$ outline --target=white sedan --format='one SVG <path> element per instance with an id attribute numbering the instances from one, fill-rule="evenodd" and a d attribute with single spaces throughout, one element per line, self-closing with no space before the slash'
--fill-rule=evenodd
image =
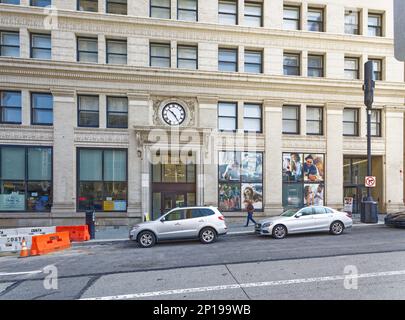
<path id="1" fill-rule="evenodd" d="M 331 208 L 322 206 L 311 206 L 300 209 L 290 209 L 284 212 L 279 216 L 273 217 L 263 220 L 256 224 L 255 228 L 255 232 L 260 235 L 271 235 L 276 239 L 283 239 L 288 234 L 316 232 L 329 232 L 334 235 L 339 235 L 343 233 L 345 229 L 348 229 L 352 227 L 353 221 L 349 213 L 340 212 Z"/>

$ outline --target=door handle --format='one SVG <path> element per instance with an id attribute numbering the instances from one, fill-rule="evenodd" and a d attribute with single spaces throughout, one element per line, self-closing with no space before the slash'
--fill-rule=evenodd
<path id="1" fill-rule="evenodd" d="M 200 220 L 197 222 L 204 222 L 204 220 Z"/>
<path id="2" fill-rule="evenodd" d="M 177 226 L 182 225 L 179 223 L 174 224 Z"/>

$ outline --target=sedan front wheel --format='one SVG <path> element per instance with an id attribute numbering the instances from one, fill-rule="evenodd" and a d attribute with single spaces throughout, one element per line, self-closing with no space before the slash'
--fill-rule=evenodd
<path id="1" fill-rule="evenodd" d="M 272 233 L 273 237 L 273 238 L 278 239 L 284 239 L 287 234 L 287 230 L 285 226 L 283 225 L 276 225 L 273 229 Z"/>

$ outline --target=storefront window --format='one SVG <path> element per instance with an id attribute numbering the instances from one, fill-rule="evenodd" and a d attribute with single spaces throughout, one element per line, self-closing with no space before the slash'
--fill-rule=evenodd
<path id="1" fill-rule="evenodd" d="M 324 179 L 325 175 L 324 154 L 284 153 L 282 161 L 283 163 L 283 207 L 297 207 L 315 205 L 324 205 L 325 194 Z"/>
<path id="2" fill-rule="evenodd" d="M 119 149 L 79 149 L 79 162 L 78 166 L 79 170 L 78 195 L 78 210 L 82 211 L 93 207 L 97 211 L 126 211 L 127 207 L 127 151 Z"/>
<path id="3" fill-rule="evenodd" d="M 238 211 L 244 208 L 247 202 L 251 202 L 256 210 L 263 211 L 263 153 L 257 152 L 232 152 L 223 151 L 219 153 L 219 206 L 221 211 Z"/>
<path id="4" fill-rule="evenodd" d="M 52 183 L 52 149 L 44 147 L 12 147 L 4 146 L 0 148 L 1 175 L 0 186 L 0 211 L 10 211 L 21 212 L 25 211 L 34 212 L 41 212 L 50 211 L 52 200 L 51 201 Z"/>

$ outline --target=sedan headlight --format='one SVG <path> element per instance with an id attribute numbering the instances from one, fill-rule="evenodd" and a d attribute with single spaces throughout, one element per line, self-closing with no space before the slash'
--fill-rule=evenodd
<path id="1" fill-rule="evenodd" d="M 141 225 L 136 225 L 132 227 L 131 231 L 133 231 L 141 227 L 139 226 Z"/>
<path id="2" fill-rule="evenodd" d="M 267 222 L 263 224 L 262 223 L 262 228 L 266 228 L 270 227 L 273 223 L 271 222 Z"/>

